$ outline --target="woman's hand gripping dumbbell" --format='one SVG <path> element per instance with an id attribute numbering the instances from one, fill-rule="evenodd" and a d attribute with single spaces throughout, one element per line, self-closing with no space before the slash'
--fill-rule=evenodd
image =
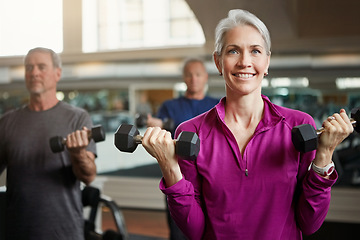
<path id="1" fill-rule="evenodd" d="M 313 126 L 309 124 L 305 124 L 294 127 L 291 132 L 292 136 L 292 141 L 296 149 L 301 152 L 307 152 L 315 150 L 318 148 L 318 138 L 325 130 L 325 128 L 323 127 L 319 129 L 315 130 Z M 359 107 L 351 110 L 351 117 L 350 122 L 353 126 L 355 130 L 355 131 L 360 132 L 360 109 Z M 332 116 L 328 118 L 329 123 L 330 122 L 334 120 L 335 120 L 335 116 Z M 348 133 L 344 132 L 345 135 L 348 135 Z"/>
<path id="2" fill-rule="evenodd" d="M 130 153 L 134 152 L 138 145 L 138 144 L 142 144 L 143 136 L 140 135 L 138 130 L 135 126 L 127 124 L 120 125 L 115 134 L 114 143 L 117 148 L 121 151 Z M 200 141 L 196 133 L 190 132 L 184 132 L 180 133 L 180 134 L 175 142 L 175 153 L 179 156 L 189 160 L 195 160 L 198 155 L 200 148 Z"/>
<path id="3" fill-rule="evenodd" d="M 94 127 L 90 130 L 87 129 L 87 133 L 89 141 L 91 139 L 92 139 L 96 142 L 104 141 L 105 139 L 105 133 L 102 126 L 99 125 Z M 50 139 L 50 147 L 53 153 L 54 152 L 55 153 L 63 151 L 67 141 L 67 138 L 66 138 L 59 136 L 55 136 Z"/>

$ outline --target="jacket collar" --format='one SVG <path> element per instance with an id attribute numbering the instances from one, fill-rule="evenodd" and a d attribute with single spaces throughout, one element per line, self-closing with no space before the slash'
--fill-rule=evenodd
<path id="1" fill-rule="evenodd" d="M 256 129 L 256 131 L 264 131 L 268 129 L 273 127 L 281 121 L 285 119 L 285 118 L 278 110 L 279 106 L 276 105 L 271 102 L 267 96 L 263 95 L 261 95 L 264 102 L 264 114 L 262 119 L 259 123 Z M 225 109 L 226 97 L 223 97 L 220 101 L 215 107 L 218 117 L 219 120 L 225 124 L 224 120 L 225 114 Z"/>

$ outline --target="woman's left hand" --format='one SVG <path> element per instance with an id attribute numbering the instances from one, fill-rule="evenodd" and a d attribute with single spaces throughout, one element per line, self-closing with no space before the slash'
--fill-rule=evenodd
<path id="1" fill-rule="evenodd" d="M 319 138 L 319 144 L 316 153 L 316 157 L 314 161 L 315 164 L 320 167 L 323 167 L 329 164 L 331 161 L 332 156 L 335 149 L 340 143 L 352 133 L 354 129 L 351 122 L 344 109 L 340 109 L 340 113 L 336 113 L 331 116 L 323 122 L 323 126 L 324 130 Z"/>

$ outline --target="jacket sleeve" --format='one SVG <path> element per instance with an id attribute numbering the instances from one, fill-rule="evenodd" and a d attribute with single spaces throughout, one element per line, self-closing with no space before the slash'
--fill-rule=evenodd
<path id="1" fill-rule="evenodd" d="M 162 178 L 160 185 L 160 189 L 163 193 L 167 195 L 167 199 L 170 213 L 177 225 L 186 236 L 191 240 L 198 240 L 202 239 L 203 234 L 205 227 L 205 218 L 200 203 L 198 202 L 196 194 L 192 183 L 183 178 L 176 184 L 166 189 Z"/>
<path id="2" fill-rule="evenodd" d="M 165 188 L 164 179 L 160 183 L 160 189 L 167 197 L 170 213 L 177 225 L 190 240 L 198 240 L 202 239 L 205 228 L 205 215 L 202 207 L 201 188 L 202 176 L 197 172 L 196 159 L 195 161 L 178 158 L 179 163 L 183 176 L 182 180 L 169 188 Z M 176 131 L 176 136 L 181 132 L 182 124 Z M 190 131 L 196 132 L 196 130 L 190 127 L 185 130 Z"/>
<path id="3" fill-rule="evenodd" d="M 302 232 L 306 235 L 312 234 L 319 229 L 324 221 L 329 209 L 331 197 L 331 188 L 336 181 L 338 176 L 336 170 L 332 173 L 329 179 L 326 179 L 318 175 L 311 169 L 309 169 L 310 164 L 315 157 L 316 151 L 300 154 L 300 163 L 298 176 L 299 188 L 298 201 L 296 207 L 296 212 L 297 222 Z"/>
<path id="4" fill-rule="evenodd" d="M 328 212 L 331 198 L 331 188 L 336 181 L 338 176 L 336 171 L 333 172 L 329 179 L 325 179 L 317 174 L 311 169 L 308 168 L 315 157 L 316 151 L 317 150 L 305 153 L 301 153 L 297 152 L 299 157 L 298 182 L 297 192 L 295 196 L 295 211 L 297 223 L 302 232 L 306 235 L 312 234 L 320 228 Z M 296 125 L 305 124 L 310 124 L 316 129 L 315 120 L 308 114 L 304 115 L 301 121 L 299 115 L 296 115 Z"/>

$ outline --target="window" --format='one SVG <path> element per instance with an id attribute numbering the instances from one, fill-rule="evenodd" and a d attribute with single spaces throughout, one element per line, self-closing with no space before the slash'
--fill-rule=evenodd
<path id="1" fill-rule="evenodd" d="M 57 52 L 62 52 L 63 48 L 62 6 L 62 0 L 54 0 L 50 1 L 46 0 L 0 0 L 0 56 L 25 55 L 29 49 L 40 46 L 50 48 Z"/>
<path id="2" fill-rule="evenodd" d="M 204 44 L 205 40 L 202 29 L 195 16 L 187 4 L 184 0 L 87 0 L 83 2 L 83 52 L 90 52 L 136 48 L 161 47 Z"/>

